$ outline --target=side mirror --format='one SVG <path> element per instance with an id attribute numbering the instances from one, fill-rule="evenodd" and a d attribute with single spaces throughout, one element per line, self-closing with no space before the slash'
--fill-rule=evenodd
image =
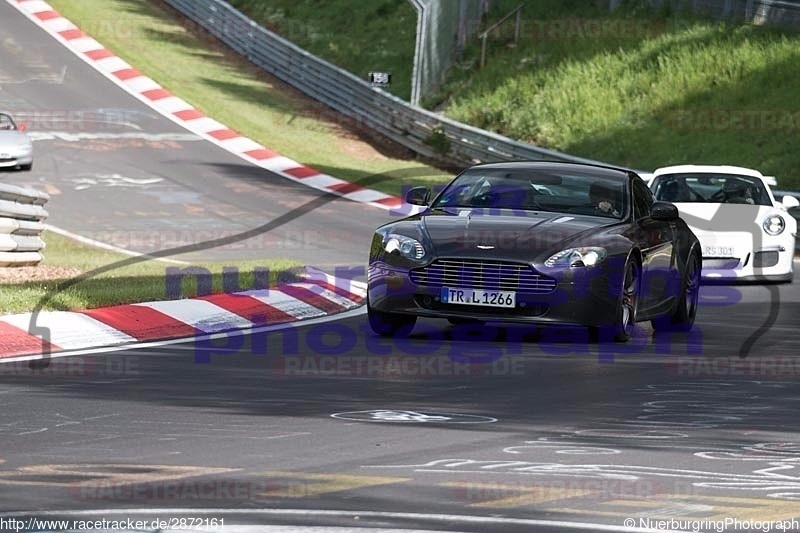
<path id="1" fill-rule="evenodd" d="M 418 187 L 414 187 L 408 190 L 406 194 L 405 201 L 409 204 L 415 205 L 426 206 L 429 204 L 430 196 L 430 191 L 427 187 L 422 186 Z"/>
<path id="2" fill-rule="evenodd" d="M 679 219 L 679 212 L 676 206 L 668 202 L 657 201 L 653 203 L 651 210 L 651 216 L 654 220 L 669 221 L 673 221 Z"/>
<path id="3" fill-rule="evenodd" d="M 785 195 L 782 198 L 781 204 L 787 209 L 791 209 L 800 206 L 800 200 L 793 196 Z"/>

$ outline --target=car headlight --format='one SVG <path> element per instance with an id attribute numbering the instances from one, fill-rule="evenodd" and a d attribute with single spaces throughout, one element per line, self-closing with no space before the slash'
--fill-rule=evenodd
<path id="1" fill-rule="evenodd" d="M 786 227 L 786 223 L 782 216 L 774 214 L 765 218 L 762 224 L 763 229 L 768 235 L 775 236 L 780 235 L 784 231 Z"/>
<path id="2" fill-rule="evenodd" d="M 561 266 L 578 267 L 593 267 L 601 263 L 606 258 L 607 254 L 605 248 L 599 247 L 583 247 L 579 248 L 571 248 L 563 250 L 549 257 L 544 264 L 549 267 Z"/>
<path id="3" fill-rule="evenodd" d="M 418 261 L 424 258 L 426 254 L 425 248 L 419 241 L 413 238 L 396 234 L 388 234 L 385 240 L 384 247 L 385 252 L 390 254 L 396 252 L 408 259 Z"/>

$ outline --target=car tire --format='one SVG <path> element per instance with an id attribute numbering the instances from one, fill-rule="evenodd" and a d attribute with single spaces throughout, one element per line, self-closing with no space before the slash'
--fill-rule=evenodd
<path id="1" fill-rule="evenodd" d="M 33 164 L 31 162 L 30 164 L 24 165 L 20 165 L 19 167 L 21 171 L 30 171 L 32 168 Z"/>
<path id="2" fill-rule="evenodd" d="M 589 340 L 598 341 L 603 340 L 608 336 L 612 337 L 615 342 L 620 343 L 628 342 L 632 338 L 636 323 L 641 281 L 641 269 L 637 261 L 633 258 L 629 258 L 625 264 L 620 290 L 620 294 L 613 324 L 609 327 L 600 327 L 594 326 L 589 328 Z M 611 335 L 606 335 L 610 331 Z"/>
<path id="3" fill-rule="evenodd" d="M 383 337 L 406 336 L 412 331 L 417 319 L 417 316 L 390 313 L 374 310 L 367 302 L 367 312 L 369 325 L 373 332 Z"/>
<path id="4" fill-rule="evenodd" d="M 681 280 L 681 294 L 677 305 L 672 314 L 652 320 L 651 325 L 655 331 L 673 331 L 686 332 L 692 329 L 696 316 L 699 298 L 700 277 L 701 267 L 697 254 L 691 253 L 688 258 L 685 270 Z"/>
<path id="5" fill-rule="evenodd" d="M 635 260 L 630 259 L 626 262 L 622 285 L 622 292 L 618 306 L 615 323 L 614 340 L 621 343 L 629 341 L 631 339 L 636 323 L 636 319 L 640 292 L 641 276 L 641 269 Z"/>

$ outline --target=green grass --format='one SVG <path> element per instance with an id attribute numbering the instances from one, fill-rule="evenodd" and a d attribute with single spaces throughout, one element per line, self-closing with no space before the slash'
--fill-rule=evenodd
<path id="1" fill-rule="evenodd" d="M 487 68 L 478 69 L 479 45 L 475 39 L 440 91 L 426 98 L 426 106 L 441 110 L 455 119 L 540 146 L 584 157 L 646 170 L 677 163 L 730 164 L 756 168 L 777 177 L 780 189 L 800 189 L 800 153 L 795 149 L 800 133 L 800 116 L 796 111 L 796 89 L 800 84 L 800 35 L 757 26 L 711 23 L 695 17 L 644 8 L 638 0 L 628 0 L 616 14 L 603 9 L 607 2 L 591 3 L 579 0 L 542 0 L 523 9 L 523 36 L 514 47 L 505 39 L 490 39 Z M 53 4 L 69 18 L 82 25 L 123 58 L 209 114 L 262 143 L 323 172 L 354 181 L 385 172 L 398 177 L 370 186 L 396 195 L 407 184 L 440 182 L 448 178 L 443 172 L 392 156 L 397 151 L 377 150 L 343 141 L 340 127 L 320 119 L 336 117 L 308 104 L 207 39 L 199 39 L 173 23 L 173 14 L 160 4 L 145 0 L 53 0 Z M 415 28 L 413 8 L 406 1 L 376 0 L 355 4 L 348 0 L 234 0 L 238 7 L 311 51 L 360 75 L 374 69 L 403 73 L 413 65 L 411 43 Z M 539 24 L 552 31 L 556 21 L 603 21 L 624 16 L 643 30 L 597 38 L 567 31 L 544 37 L 535 31 Z M 489 18 L 494 21 L 518 4 L 518 0 L 499 0 Z M 712 120 L 730 113 L 746 117 L 733 127 Z M 103 30 L 98 21 L 114 21 L 127 31 Z"/>
<path id="2" fill-rule="evenodd" d="M 370 187 L 397 196 L 404 185 L 447 181 L 451 175 L 416 160 L 413 155 L 390 144 L 369 144 L 359 141 L 339 116 L 320 105 L 314 105 L 287 86 L 270 77 L 202 32 L 192 33 L 179 23 L 174 11 L 159 2 L 148 0 L 52 0 L 53 7 L 119 56 L 168 89 L 212 117 L 269 148 L 318 170 L 349 181 L 367 180 Z M 376 175 L 386 175 L 384 180 L 369 179 Z M 389 0 L 377 4 L 389 5 Z M 344 23 L 340 16 L 338 24 Z"/>
<path id="3" fill-rule="evenodd" d="M 279 0 L 231 0 L 231 4 L 264 26 L 308 51 L 366 80 L 370 71 L 388 71 L 392 73 L 392 84 L 388 91 L 408 101 L 411 93 L 411 78 L 414 56 L 417 13 L 408 0 L 362 0 L 355 2 Z"/>
<path id="4" fill-rule="evenodd" d="M 780 188 L 800 189 L 800 153 L 796 149 L 800 135 L 800 115 L 797 111 L 797 88 L 800 84 L 800 35 L 756 26 L 712 23 L 696 18 L 637 10 L 625 12 L 652 29 L 636 39 L 544 38 L 521 39 L 516 47 L 508 48 L 505 41 L 492 43 L 487 67 L 481 71 L 455 69 L 448 83 L 431 103 L 447 103 L 447 116 L 517 139 L 579 156 L 647 170 L 674 163 L 729 164 L 755 168 L 777 177 Z M 570 6 L 562 3 L 555 13 L 538 5 L 536 13 L 547 12 L 551 16 L 614 17 L 619 15 L 593 9 L 570 10 Z M 724 119 L 734 113 L 743 119 L 732 127 Z M 479 51 L 474 46 L 467 57 L 475 60 Z M 535 17 L 532 7 L 525 10 L 525 17 Z"/>
<path id="5" fill-rule="evenodd" d="M 450 70 L 448 81 L 437 94 L 427 96 L 423 103 L 455 119 L 540 146 L 588 158 L 646 170 L 677 163 L 732 164 L 756 168 L 777 177 L 781 188 L 800 189 L 800 153 L 796 150 L 800 129 L 800 116 L 797 112 L 797 88 L 800 84 L 800 37 L 794 33 L 755 26 L 713 23 L 688 14 L 649 9 L 639 0 L 626 0 L 615 14 L 605 9 L 608 3 L 579 0 L 539 0 L 524 7 L 522 35 L 515 47 L 506 38 L 489 38 L 486 68 L 478 69 L 480 49 L 475 38 L 460 63 Z M 353 11 L 351 0 L 237 0 L 233 2 L 255 18 L 279 27 L 309 29 L 310 37 L 299 31 L 287 34 L 322 57 L 361 74 L 364 67 L 358 63 L 366 50 L 372 55 L 376 48 L 386 53 L 386 70 L 398 72 L 410 63 L 405 52 L 396 50 L 409 45 L 399 38 L 397 43 L 383 43 L 369 33 L 370 25 L 352 24 L 338 13 L 349 13 L 354 17 L 370 11 L 365 6 Z M 597 39 L 578 23 L 602 22 L 623 17 L 636 26 L 634 31 L 614 30 Z M 494 22 L 520 4 L 520 0 L 497 0 L 488 19 Z M 746 116 L 741 126 L 713 125 L 711 117 L 724 117 L 728 112 Z M 379 19 L 372 23 L 380 28 L 406 21 L 406 16 L 393 20 Z M 513 35 L 510 24 L 494 35 Z M 766 113 L 750 124 L 747 113 Z M 386 9 L 386 2 L 375 2 L 374 7 Z M 380 45 L 364 46 L 371 39 Z"/>
<path id="6" fill-rule="evenodd" d="M 122 304 L 171 299 L 167 294 L 166 277 L 168 268 L 182 268 L 186 266 L 161 261 L 149 260 L 112 269 L 94 276 L 89 276 L 67 288 L 63 288 L 69 279 L 0 284 L 0 314 L 30 312 L 46 297 L 50 298 L 42 309 L 49 310 L 78 310 Z M 132 258 L 129 256 L 98 249 L 46 231 L 43 238 L 47 244 L 44 265 L 52 265 L 64 268 L 75 268 L 89 275 L 94 270 Z M 268 268 L 270 273 L 270 285 L 275 285 L 278 276 L 284 272 L 290 275 L 300 264 L 290 260 L 269 260 L 265 261 L 237 261 L 236 266 L 239 270 L 239 288 L 246 290 L 254 286 L 254 267 Z M 223 292 L 222 267 L 231 266 L 230 262 L 191 265 L 208 269 L 212 275 L 213 292 Z M 196 277 L 186 276 L 181 281 L 181 297 L 192 297 L 197 295 Z"/>

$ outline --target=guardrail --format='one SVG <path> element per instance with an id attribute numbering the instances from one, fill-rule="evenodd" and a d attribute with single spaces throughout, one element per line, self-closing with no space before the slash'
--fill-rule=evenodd
<path id="1" fill-rule="evenodd" d="M 256 65 L 308 95 L 344 115 L 425 157 L 458 167 L 468 166 L 474 163 L 521 159 L 566 161 L 586 163 L 607 164 L 537 147 L 455 121 L 413 105 L 370 85 L 354 75 L 307 52 L 276 34 L 264 28 L 222 0 L 163 0 L 169 5 L 200 25 L 224 43 Z"/>
<path id="2" fill-rule="evenodd" d="M 47 194 L 36 190 L 10 185 L 0 184 L 0 267 L 37 265 L 43 258 L 41 251 L 46 246 L 40 235 L 44 229 L 43 220 L 47 218 L 48 214 L 44 207 L 49 198 Z"/>
<path id="3" fill-rule="evenodd" d="M 674 6 L 679 6 L 711 17 L 718 20 L 742 21 L 759 25 L 771 25 L 784 27 L 790 29 L 797 28 L 800 23 L 800 4 L 795 0 L 695 0 L 679 3 L 674 0 L 669 1 Z M 660 6 L 664 4 L 665 0 L 649 0 L 655 5 Z M 611 0 L 611 6 L 618 2 Z"/>

